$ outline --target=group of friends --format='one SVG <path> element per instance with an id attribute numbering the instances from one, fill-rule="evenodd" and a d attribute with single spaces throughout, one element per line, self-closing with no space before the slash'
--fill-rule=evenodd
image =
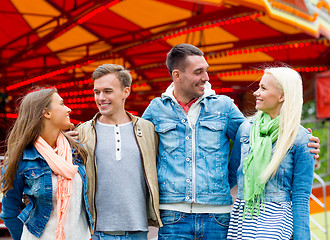
<path id="1" fill-rule="evenodd" d="M 125 110 L 125 102 L 131 91 L 132 77 L 124 67 L 112 64 L 103 64 L 93 72 L 94 92 L 95 101 L 99 111 L 92 119 L 68 131 L 72 126 L 69 116 L 71 111 L 54 88 L 29 92 L 21 102 L 17 119 L 7 138 L 7 149 L 2 168 L 1 180 L 3 196 L 1 217 L 14 240 L 41 239 L 99 240 L 122 239 L 147 240 L 148 226 L 159 227 L 158 240 L 205 239 L 305 239 L 310 239 L 309 216 L 309 200 L 312 188 L 314 164 L 319 152 L 319 139 L 300 125 L 303 97 L 302 80 L 300 75 L 288 66 L 266 68 L 255 93 L 257 114 L 246 119 L 231 99 L 223 95 L 216 95 L 209 82 L 208 70 L 209 66 L 201 50 L 191 44 L 178 44 L 167 53 L 166 65 L 173 81 L 163 94 L 151 101 L 141 118 L 133 115 Z M 231 189 L 237 185 L 238 190 L 234 205 L 232 200 Z M 234 143 L 230 154 L 230 139 Z"/>

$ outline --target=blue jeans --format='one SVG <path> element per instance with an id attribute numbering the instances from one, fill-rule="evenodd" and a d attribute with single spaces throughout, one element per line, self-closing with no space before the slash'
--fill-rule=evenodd
<path id="1" fill-rule="evenodd" d="M 200 214 L 191 214 L 174 211 L 166 210 L 161 210 L 161 219 L 164 225 L 164 226 L 159 229 L 158 234 L 158 240 L 221 240 L 225 240 L 227 235 L 228 228 L 230 219 L 230 213 L 218 214 L 210 214 L 206 213 Z"/>
<path id="2" fill-rule="evenodd" d="M 102 232 L 95 232 L 92 236 L 92 240 L 147 240 L 147 236 L 148 232 L 146 231 L 142 231 L 140 232 L 132 233 L 126 232 L 126 234 L 122 236 L 120 235 L 109 235 Z"/>

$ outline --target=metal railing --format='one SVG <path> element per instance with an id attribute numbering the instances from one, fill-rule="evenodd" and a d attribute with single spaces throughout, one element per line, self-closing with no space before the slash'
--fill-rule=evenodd
<path id="1" fill-rule="evenodd" d="M 326 185 L 322 178 L 318 175 L 315 172 L 314 174 L 314 179 L 316 179 L 320 184 L 322 189 L 322 193 L 323 201 L 322 203 L 315 195 L 311 194 L 311 199 L 315 201 L 318 205 L 322 207 L 324 212 L 324 227 L 311 216 L 310 215 L 310 220 L 325 236 L 327 240 L 329 239 L 328 236 L 328 229 L 327 216 L 326 193 Z M 320 238 L 316 236 L 312 231 L 311 233 L 312 237 L 316 240 L 320 240 Z"/>

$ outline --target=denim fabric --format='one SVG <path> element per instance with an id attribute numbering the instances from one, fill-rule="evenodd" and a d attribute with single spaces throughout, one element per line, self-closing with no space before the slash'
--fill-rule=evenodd
<path id="1" fill-rule="evenodd" d="M 292 201 L 294 232 L 294 239 L 309 239 L 310 234 L 309 223 L 309 201 L 312 187 L 314 168 L 314 155 L 310 153 L 310 149 L 307 144 L 311 135 L 306 129 L 300 126 L 297 136 L 293 145 L 284 158 L 273 178 L 272 178 L 266 183 L 264 195 L 264 201 L 275 202 L 279 202 Z M 239 165 L 237 172 L 238 190 L 237 198 L 244 199 L 243 191 L 244 187 L 244 182 L 243 165 L 242 160 L 249 154 L 250 150 L 249 137 L 250 139 L 250 130 L 253 123 L 254 119 L 249 119 L 242 124 L 237 134 L 230 161 L 237 166 Z M 274 147 L 276 143 L 272 146 Z"/>
<path id="2" fill-rule="evenodd" d="M 92 236 L 92 240 L 147 240 L 147 236 L 148 232 L 146 231 L 141 231 L 143 232 L 132 233 L 126 232 L 126 235 L 121 236 L 117 235 L 111 235 L 105 234 L 102 232 L 95 232 Z"/>
<path id="3" fill-rule="evenodd" d="M 212 214 L 206 213 L 192 214 L 179 212 L 175 211 L 165 210 L 161 210 L 161 218 L 164 225 L 158 232 L 158 240 L 185 240 L 197 239 L 214 240 L 222 240 L 226 239 L 230 218 L 230 213 L 218 214 Z"/>
<path id="4" fill-rule="evenodd" d="M 202 99 L 200 103 L 200 112 L 195 125 L 190 128 L 186 113 L 180 106 L 169 97 L 157 98 L 152 101 L 144 113 L 143 118 L 147 119 L 155 125 L 155 129 L 159 136 L 159 150 L 157 167 L 160 195 L 160 203 L 172 203 L 181 202 L 217 205 L 229 205 L 233 202 L 230 193 L 230 188 L 228 172 L 228 163 L 229 145 L 230 139 L 234 139 L 237 131 L 244 119 L 242 114 L 235 105 L 231 99 L 225 96 L 211 95 Z"/>
<path id="5" fill-rule="evenodd" d="M 14 240 L 19 240 L 21 236 L 24 224 L 33 235 L 40 237 L 44 230 L 45 226 L 49 219 L 53 207 L 52 194 L 52 185 L 51 170 L 44 158 L 39 154 L 32 144 L 24 150 L 23 155 L 18 164 L 18 168 L 16 173 L 16 177 L 14 181 L 14 187 L 7 192 L 2 201 L 2 211 L 0 215 Z M 74 164 L 78 166 L 78 171 L 82 178 L 83 184 L 84 201 L 90 226 L 92 226 L 92 219 L 89 210 L 87 198 L 87 181 L 84 166 L 79 158 L 73 160 Z M 31 202 L 20 212 L 20 207 L 22 203 L 22 198 L 24 192 Z"/>

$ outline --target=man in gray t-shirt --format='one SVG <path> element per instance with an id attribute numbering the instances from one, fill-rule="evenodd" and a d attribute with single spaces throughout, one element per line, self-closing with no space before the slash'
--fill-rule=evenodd
<path id="1" fill-rule="evenodd" d="M 77 126 L 76 132 L 69 132 L 73 135 L 78 132 L 79 139 L 83 144 L 88 152 L 88 157 L 86 165 L 87 181 L 87 194 L 94 225 L 92 239 L 147 239 L 148 226 L 162 227 L 159 211 L 159 197 L 156 164 L 156 159 L 158 147 L 158 138 L 152 123 L 148 121 L 135 116 L 125 111 L 125 101 L 129 95 L 132 80 L 129 72 L 121 66 L 112 64 L 105 64 L 98 67 L 93 73 L 95 102 L 100 112 L 93 119 Z"/>
<path id="2" fill-rule="evenodd" d="M 147 223 L 146 198 L 146 184 L 144 178 L 141 158 L 134 134 L 132 122 L 125 123 L 119 125 L 105 124 L 97 120 L 95 127 L 98 140 L 95 153 L 97 166 L 97 181 L 96 198 L 95 203 L 97 207 L 97 219 L 98 223 L 96 227 L 96 231 L 115 231 L 119 230 L 140 231 L 147 231 L 148 227 Z M 130 144 L 120 144 L 121 142 Z M 138 205 L 135 203 L 142 203 Z M 104 191 L 106 189 L 109 191 Z"/>

